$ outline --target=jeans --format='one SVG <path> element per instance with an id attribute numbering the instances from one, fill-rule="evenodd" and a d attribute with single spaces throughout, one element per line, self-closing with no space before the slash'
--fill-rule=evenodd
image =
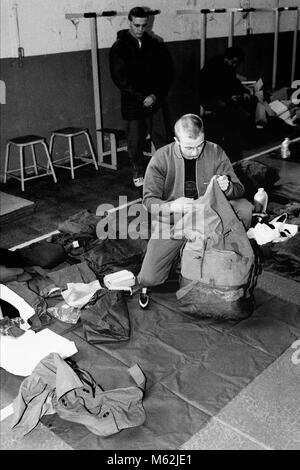
<path id="1" fill-rule="evenodd" d="M 128 156 L 133 168 L 133 177 L 139 177 L 144 175 L 144 157 L 143 152 L 147 135 L 149 134 L 156 150 L 168 144 L 170 140 L 168 137 L 168 132 L 166 120 L 165 109 L 159 108 L 154 114 L 138 119 L 128 121 L 127 137 L 128 141 Z"/>

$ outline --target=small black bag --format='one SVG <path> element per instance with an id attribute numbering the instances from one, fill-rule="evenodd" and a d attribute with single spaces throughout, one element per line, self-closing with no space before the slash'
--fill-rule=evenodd
<path id="1" fill-rule="evenodd" d="M 28 266 L 39 266 L 46 269 L 51 269 L 56 267 L 66 259 L 67 253 L 61 245 L 43 240 L 41 241 L 22 248 L 16 250 L 16 254 L 22 257 L 23 261 L 23 265 Z"/>
<path id="2" fill-rule="evenodd" d="M 128 310 L 124 295 L 121 291 L 112 291 L 105 289 L 101 289 L 87 306 L 84 307 L 81 312 L 81 318 L 83 326 L 85 338 L 90 344 L 97 344 L 120 341 L 127 341 L 130 337 L 130 324 Z"/>

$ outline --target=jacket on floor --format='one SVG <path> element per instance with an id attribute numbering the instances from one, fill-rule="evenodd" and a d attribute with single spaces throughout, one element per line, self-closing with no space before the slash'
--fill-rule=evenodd
<path id="1" fill-rule="evenodd" d="M 22 382 L 18 395 L 13 404 L 14 411 L 13 428 L 23 435 L 27 434 L 36 426 L 43 415 L 57 413 L 63 419 L 85 425 L 92 432 L 100 436 L 107 436 L 117 433 L 123 429 L 140 425 L 145 421 L 145 413 L 142 402 L 145 378 L 143 373 L 137 364 L 127 370 L 137 385 L 129 387 L 103 391 L 88 372 L 78 368 L 76 364 L 72 367 L 56 353 L 51 353 L 42 360 L 35 368 L 31 375 Z"/>
<path id="2" fill-rule="evenodd" d="M 155 38 L 146 33 L 142 36 L 140 48 L 137 40 L 130 34 L 129 30 L 120 30 L 117 35 L 117 39 L 110 51 L 110 69 L 112 79 L 121 92 L 121 107 L 123 118 L 127 120 L 132 120 L 141 118 L 152 113 L 160 107 L 169 90 L 172 76 L 172 65 L 170 57 L 165 46 Z M 157 99 L 155 106 L 151 109 L 143 107 L 143 101 L 149 94 L 154 94 Z"/>

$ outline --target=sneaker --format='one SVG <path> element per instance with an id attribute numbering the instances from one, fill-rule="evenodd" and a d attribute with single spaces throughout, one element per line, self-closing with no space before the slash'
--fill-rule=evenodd
<path id="1" fill-rule="evenodd" d="M 139 300 L 139 304 L 142 309 L 146 309 L 148 307 L 149 303 L 149 296 L 147 292 L 147 288 L 142 288 L 142 292 L 140 294 Z"/>
<path id="2" fill-rule="evenodd" d="M 133 178 L 133 182 L 135 187 L 139 187 L 143 186 L 144 182 L 144 178 L 142 177 L 135 177 L 137 178 Z"/>

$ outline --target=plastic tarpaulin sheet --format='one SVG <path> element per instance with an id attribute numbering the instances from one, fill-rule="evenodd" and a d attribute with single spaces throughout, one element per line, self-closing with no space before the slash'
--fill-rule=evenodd
<path id="1" fill-rule="evenodd" d="M 75 449 L 130 450 L 163 449 L 177 449 L 193 435 L 197 432 L 247 385 L 276 359 L 300 335 L 300 307 L 284 301 L 257 289 L 255 313 L 249 318 L 241 321 L 221 322 L 199 319 L 179 313 L 174 293 L 152 293 L 149 309 L 144 311 L 139 308 L 137 296 L 127 300 L 131 324 L 131 338 L 125 343 L 121 343 L 90 345 L 85 341 L 82 326 L 65 335 L 77 344 L 78 352 L 73 359 L 82 367 L 92 371 L 94 377 L 106 389 L 119 386 L 126 386 L 126 370 L 137 362 L 147 377 L 144 401 L 146 420 L 143 425 L 132 429 L 124 430 L 116 436 L 101 438 L 90 433 L 82 426 L 65 422 L 56 415 L 43 417 L 43 423 Z"/>

